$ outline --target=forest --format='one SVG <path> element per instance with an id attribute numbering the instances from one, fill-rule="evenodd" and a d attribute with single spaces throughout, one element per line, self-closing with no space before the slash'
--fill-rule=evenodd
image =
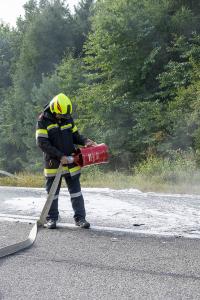
<path id="1" fill-rule="evenodd" d="M 42 154 L 35 144 L 35 128 L 37 119 L 43 108 L 55 95 L 61 92 L 69 96 L 73 104 L 74 118 L 81 133 L 99 143 L 106 143 L 110 150 L 110 158 L 109 169 L 127 171 L 153 157 L 175 160 L 182 156 L 192 160 L 198 169 L 200 162 L 200 2 L 196 0 L 81 0 L 72 14 L 68 7 L 67 1 L 57 0 L 30 0 L 24 5 L 25 15 L 17 19 L 16 28 L 4 23 L 0 23 L 0 118 L 1 122 L 0 139 L 0 169 L 12 172 L 28 171 L 37 172 L 43 169 Z"/>

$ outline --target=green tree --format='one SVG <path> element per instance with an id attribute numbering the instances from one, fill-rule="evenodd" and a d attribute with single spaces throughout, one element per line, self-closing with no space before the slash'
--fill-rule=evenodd
<path id="1" fill-rule="evenodd" d="M 166 113 L 165 120 L 165 126 L 167 133 L 166 139 L 163 145 L 160 146 L 163 152 L 171 151 L 173 149 L 177 149 L 188 150 L 192 148 L 195 152 L 199 147 L 199 128 L 200 124 L 199 119 L 199 98 L 198 100 L 200 81 L 199 83 L 200 66 L 199 62 L 200 56 L 200 35 L 194 34 L 189 40 L 185 37 L 180 37 L 174 41 L 173 45 L 169 50 L 172 54 L 175 53 L 174 57 L 178 59 L 169 62 L 166 66 L 165 71 L 159 76 L 161 89 L 165 99 L 168 100 L 165 106 L 166 107 L 165 112 Z"/>
<path id="2" fill-rule="evenodd" d="M 176 85 L 182 85 L 181 80 L 187 85 L 190 81 L 190 68 L 188 61 L 184 61 L 178 53 L 168 51 L 175 36 L 185 35 L 188 40 L 194 31 L 199 29 L 199 16 L 182 2 L 176 5 L 171 1 L 127 1 L 118 0 L 116 1 L 98 1 L 92 23 L 92 31 L 87 42 L 85 63 L 88 74 L 86 84 L 80 95 L 84 99 L 81 104 L 81 110 L 86 111 L 85 126 L 88 131 L 87 124 L 92 123 L 94 134 L 109 144 L 112 152 L 116 158 L 116 162 L 119 166 L 120 159 L 126 153 L 126 161 L 134 162 L 145 157 L 151 151 L 157 152 L 158 148 L 167 138 L 169 122 L 166 118 L 168 107 L 166 103 L 176 96 Z M 173 73 L 175 82 L 169 78 Z M 163 85 L 172 84 L 168 87 Z"/>
<path id="3" fill-rule="evenodd" d="M 81 0 L 75 8 L 75 12 L 73 17 L 75 22 L 76 32 L 76 40 L 75 38 L 76 48 L 75 55 L 78 56 L 82 56 L 83 54 L 82 49 L 83 51 L 83 46 L 87 38 L 89 32 L 91 28 L 91 22 L 90 20 L 93 13 L 93 6 L 94 0 Z"/>
<path id="4" fill-rule="evenodd" d="M 8 143 L 17 150 L 12 154 L 21 161 L 20 166 L 24 167 L 30 158 L 28 154 L 30 146 L 30 136 L 33 137 L 32 127 L 27 125 L 35 120 L 33 112 L 35 112 L 34 103 L 31 99 L 31 95 L 33 86 L 37 86 L 41 83 L 43 74 L 47 75 L 51 73 L 55 70 L 56 66 L 68 52 L 72 51 L 75 44 L 73 40 L 74 23 L 68 8 L 65 3 L 59 0 L 53 1 L 40 1 L 39 5 L 36 1 L 29 1 L 25 6 L 25 20 L 18 19 L 18 34 L 20 42 L 19 58 L 17 60 L 15 73 L 13 77 L 13 86 L 11 92 L 11 97 L 9 101 L 13 105 L 7 104 L 9 108 L 5 113 L 6 120 L 10 120 L 9 125 L 10 130 Z M 14 116 L 13 120 L 10 116 Z"/>
<path id="5" fill-rule="evenodd" d="M 1 91 L 8 89 L 12 84 L 12 69 L 13 63 L 12 65 L 14 55 L 13 42 L 13 38 L 14 34 L 12 30 L 6 25 L 0 24 L 0 94 L 1 96 Z M 2 101 L 2 96 L 1 99 Z"/>

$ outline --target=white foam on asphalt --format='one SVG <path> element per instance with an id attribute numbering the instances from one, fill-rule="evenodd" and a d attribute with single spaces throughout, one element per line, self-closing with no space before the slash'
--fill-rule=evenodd
<path id="1" fill-rule="evenodd" d="M 137 189 L 118 190 L 114 190 L 107 188 L 83 188 L 82 191 L 84 196 L 87 213 L 87 218 L 93 226 L 92 227 L 108 228 L 108 230 L 118 230 L 136 233 L 180 236 L 200 238 L 200 195 L 187 195 L 155 193 L 143 193 Z M 0 209 L 2 214 L 17 215 L 21 218 L 26 217 L 30 219 L 36 220 L 39 216 L 46 199 L 46 195 L 44 189 L 30 188 L 0 187 Z M 65 220 L 73 223 L 73 212 L 71 206 L 69 195 L 67 189 L 62 189 L 60 194 L 59 207 L 61 219 L 66 223 Z"/>

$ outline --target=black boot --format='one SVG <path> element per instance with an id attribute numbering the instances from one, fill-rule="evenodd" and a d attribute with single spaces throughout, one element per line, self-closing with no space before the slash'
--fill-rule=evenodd
<path id="1" fill-rule="evenodd" d="M 88 222 L 83 218 L 79 219 L 75 219 L 75 225 L 85 229 L 89 229 L 90 227 L 90 223 Z"/>
<path id="2" fill-rule="evenodd" d="M 47 228 L 50 229 L 56 229 L 56 220 L 52 219 L 48 219 L 50 220 L 47 220 Z"/>

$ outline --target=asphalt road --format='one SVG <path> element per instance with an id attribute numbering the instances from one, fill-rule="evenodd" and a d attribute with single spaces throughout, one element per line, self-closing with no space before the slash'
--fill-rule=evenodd
<path id="1" fill-rule="evenodd" d="M 35 244 L 29 249 L 16 255 L 0 259 L 0 299 L 11 300 L 23 300 L 27 299 L 40 300 L 46 299 L 51 300 L 59 299 L 74 300 L 101 300 L 150 299 L 200 299 L 200 240 L 191 239 L 154 237 L 138 235 L 127 235 L 98 232 L 91 230 L 60 228 L 56 230 L 40 229 Z M 7 222 L 0 222 L 0 247 L 25 238 L 33 225 Z"/>

